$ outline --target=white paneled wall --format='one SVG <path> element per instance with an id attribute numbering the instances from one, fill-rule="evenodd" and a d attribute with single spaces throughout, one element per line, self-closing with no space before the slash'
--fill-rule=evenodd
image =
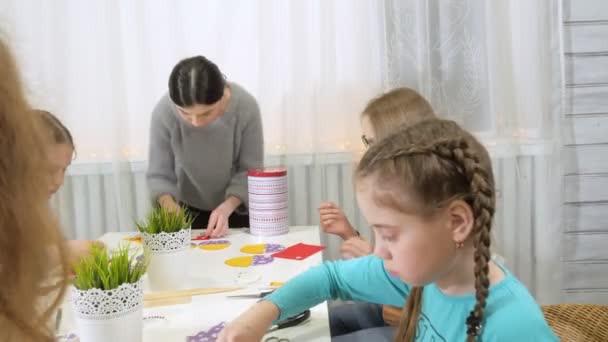
<path id="1" fill-rule="evenodd" d="M 564 290 L 565 300 L 569 302 L 587 302 L 608 304 L 608 251 L 606 247 L 608 243 L 608 0 L 564 0 L 564 40 L 566 92 L 566 122 L 564 134 L 565 147 L 564 154 L 564 248 L 563 252 L 564 272 Z"/>

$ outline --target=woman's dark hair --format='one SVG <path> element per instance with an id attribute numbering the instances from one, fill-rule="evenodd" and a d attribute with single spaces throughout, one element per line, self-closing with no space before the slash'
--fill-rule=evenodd
<path id="1" fill-rule="evenodd" d="M 173 69 L 169 78 L 169 95 L 172 101 L 177 105 L 181 107 L 187 107 L 199 104 L 208 105 L 215 103 L 221 99 L 223 95 L 226 82 L 225 78 L 215 63 L 202 56 L 195 56 L 180 61 Z"/>

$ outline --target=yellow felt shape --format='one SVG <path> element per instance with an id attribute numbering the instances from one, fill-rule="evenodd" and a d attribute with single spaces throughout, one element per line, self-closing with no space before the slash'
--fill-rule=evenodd
<path id="1" fill-rule="evenodd" d="M 201 245 L 197 246 L 201 249 L 206 250 L 219 250 L 224 249 L 230 246 L 230 244 L 207 244 L 205 245 Z"/>
<path id="2" fill-rule="evenodd" d="M 264 254 L 266 249 L 266 244 L 253 244 L 251 245 L 247 245 L 241 248 L 240 251 L 244 253 L 253 254 Z"/>
<path id="3" fill-rule="evenodd" d="M 235 267 L 250 267 L 254 259 L 253 256 L 243 256 L 241 257 L 237 257 L 226 260 L 224 264 Z"/>

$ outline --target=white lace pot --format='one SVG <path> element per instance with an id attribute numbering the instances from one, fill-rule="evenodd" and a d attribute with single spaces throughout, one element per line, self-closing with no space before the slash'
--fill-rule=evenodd
<path id="1" fill-rule="evenodd" d="M 173 233 L 168 233 L 162 232 L 158 234 L 141 233 L 144 245 L 150 250 L 150 263 L 147 270 L 150 286 L 153 291 L 164 291 L 182 289 L 187 287 L 188 267 L 188 252 L 190 247 L 191 235 L 191 229 L 189 228 Z"/>
<path id="2" fill-rule="evenodd" d="M 143 290 L 142 281 L 132 284 L 126 283 L 113 290 L 107 290 L 93 289 L 82 291 L 75 288 L 72 289 L 71 301 L 74 313 L 80 342 L 104 342 L 113 341 L 138 342 L 142 341 L 143 318 L 142 310 L 143 304 Z"/>

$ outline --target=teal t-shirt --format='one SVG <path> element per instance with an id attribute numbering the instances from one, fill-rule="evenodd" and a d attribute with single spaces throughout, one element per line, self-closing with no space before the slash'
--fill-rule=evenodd
<path id="1" fill-rule="evenodd" d="M 326 262 L 305 272 L 291 280 L 265 298 L 277 305 L 281 313 L 280 320 L 289 317 L 329 299 L 351 300 L 403 307 L 411 286 L 392 276 L 385 270 L 382 259 L 372 255 L 345 261 Z M 504 267 L 505 278 L 490 288 L 485 310 L 480 339 L 485 342 L 496 341 L 559 341 L 547 324 L 540 308 L 523 284 Z M 464 341 L 466 337 L 466 320 L 475 303 L 475 295 L 451 296 L 445 295 L 435 284 L 429 284 L 424 288 L 421 312 L 417 327 L 416 341 L 423 342 Z"/>

